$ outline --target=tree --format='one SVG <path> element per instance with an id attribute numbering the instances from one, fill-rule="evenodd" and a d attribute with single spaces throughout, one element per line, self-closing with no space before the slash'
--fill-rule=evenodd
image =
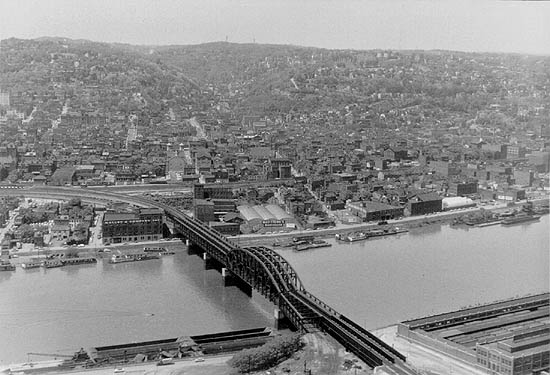
<path id="1" fill-rule="evenodd" d="M 267 369 L 274 366 L 290 357 L 304 345 L 299 334 L 290 334 L 288 335 L 282 335 L 274 338 L 269 342 L 260 347 L 251 349 L 244 350 L 238 353 L 229 361 L 229 365 L 235 368 L 241 373 Z"/>
<path id="2" fill-rule="evenodd" d="M 79 207 L 81 206 L 81 202 L 80 198 L 73 198 L 69 201 L 69 205 L 71 206 L 75 206 Z"/>
<path id="3" fill-rule="evenodd" d="M 0 169 L 0 181 L 1 181 L 5 180 L 8 176 L 9 174 L 9 170 L 7 168 L 3 167 L 1 168 Z"/>

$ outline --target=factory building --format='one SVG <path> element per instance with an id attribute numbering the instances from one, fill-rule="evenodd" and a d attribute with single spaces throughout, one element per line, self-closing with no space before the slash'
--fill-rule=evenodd
<path id="1" fill-rule="evenodd" d="M 433 192 L 432 194 L 419 194 L 409 198 L 406 206 L 411 216 L 419 215 L 423 215 L 431 213 L 438 212 L 442 211 L 442 198 Z"/>
<path id="2" fill-rule="evenodd" d="M 441 353 L 443 361 L 446 355 L 473 367 L 489 375 L 547 375 L 549 370 L 550 344 L 550 293 L 543 293 L 494 303 L 407 321 L 398 324 L 398 335 L 411 341 Z"/>
<path id="3" fill-rule="evenodd" d="M 367 201 L 363 201 L 359 202 L 348 202 L 345 207 L 354 215 L 360 218 L 365 222 L 370 221 L 386 220 L 398 218 L 404 216 L 404 208 L 399 206 L 393 206 L 379 202 Z"/>
<path id="4" fill-rule="evenodd" d="M 294 217 L 286 212 L 280 207 L 274 204 L 264 205 L 258 205 L 253 206 L 245 205 L 236 207 L 247 224 L 255 231 L 270 228 L 276 229 L 277 228 L 294 228 L 296 222 Z"/>
<path id="5" fill-rule="evenodd" d="M 464 197 L 447 197 L 442 199 L 442 207 L 444 211 L 448 211 L 451 210 L 471 207 L 475 207 L 477 205 L 476 204 L 472 199 Z"/>
<path id="6" fill-rule="evenodd" d="M 448 192 L 450 195 L 459 196 L 465 196 L 477 193 L 478 189 L 478 182 L 476 181 L 472 181 L 470 182 L 454 182 L 449 184 Z"/>
<path id="7" fill-rule="evenodd" d="M 110 212 L 106 212 L 103 217 L 103 225 L 102 223 L 103 236 L 102 240 L 104 244 L 158 240 L 162 238 L 163 222 L 163 212 L 155 208 L 145 208 L 135 212 L 126 212 L 122 213 Z"/>
<path id="8" fill-rule="evenodd" d="M 504 340 L 487 344 L 476 344 L 476 351 L 477 363 L 484 368 L 492 375 L 502 374 L 513 375 L 521 375 L 536 374 L 549 368 L 549 360 L 550 352 L 549 348 L 550 340 L 550 325 L 546 323 L 513 335 L 512 337 Z"/>

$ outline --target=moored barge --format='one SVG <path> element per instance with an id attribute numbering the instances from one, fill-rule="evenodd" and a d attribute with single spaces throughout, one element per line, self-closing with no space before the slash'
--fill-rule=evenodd
<path id="1" fill-rule="evenodd" d="M 346 242 L 353 242 L 365 240 L 371 238 L 392 235 L 408 232 L 408 230 L 395 227 L 384 229 L 373 229 L 371 230 L 354 232 L 342 234 L 336 234 L 335 237 L 338 240 Z"/>
<path id="2" fill-rule="evenodd" d="M 524 222 L 539 221 L 541 217 L 540 215 L 528 214 L 519 214 L 514 216 L 503 219 L 502 222 L 503 225 L 510 225 L 524 223 Z"/>
<path id="3" fill-rule="evenodd" d="M 317 248 L 329 247 L 333 245 L 323 240 L 316 240 L 310 243 L 300 244 L 295 245 L 294 248 L 295 251 L 302 251 Z"/>
<path id="4" fill-rule="evenodd" d="M 114 254 L 108 262 L 114 264 L 119 263 L 141 261 L 157 259 L 160 259 L 160 255 L 157 253 L 139 253 L 135 254 Z"/>
<path id="5" fill-rule="evenodd" d="M 162 256 L 167 255 L 173 255 L 176 253 L 173 251 L 168 251 L 166 248 L 162 247 L 144 247 L 144 249 L 143 249 L 145 253 L 154 253 L 158 254 Z"/>
<path id="6" fill-rule="evenodd" d="M 0 271 L 14 271 L 16 268 L 16 266 L 10 262 L 8 261 L 3 260 L 1 261 L 0 262 Z"/>
<path id="7" fill-rule="evenodd" d="M 28 261 L 26 261 L 20 264 L 23 269 L 29 269 L 38 268 L 42 266 L 43 262 L 41 259 L 38 259 L 32 258 Z"/>

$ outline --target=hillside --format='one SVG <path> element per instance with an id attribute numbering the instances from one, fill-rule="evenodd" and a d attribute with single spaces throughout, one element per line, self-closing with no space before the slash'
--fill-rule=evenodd
<path id="1" fill-rule="evenodd" d="M 140 121 L 160 121 L 169 108 L 184 117 L 217 109 L 230 112 L 235 119 L 244 114 L 256 114 L 273 118 L 287 116 L 317 118 L 346 117 L 346 121 L 357 124 L 384 122 L 393 117 L 397 125 L 418 124 L 423 121 L 457 119 L 462 122 L 481 116 L 483 122 L 494 122 L 505 127 L 525 116 L 525 107 L 535 108 L 544 104 L 545 95 L 532 96 L 527 93 L 532 89 L 543 93 L 549 85 L 550 58 L 504 54 L 487 54 L 441 51 L 380 51 L 331 50 L 284 45 L 237 44 L 220 42 L 188 46 L 136 46 L 54 38 L 42 38 L 34 40 L 9 39 L 1 42 L 0 77 L 3 89 L 10 91 L 17 102 L 29 113 L 37 96 L 47 104 L 49 99 L 64 97 L 71 100 L 71 107 L 88 107 L 93 103 L 99 110 L 126 115 L 132 113 L 140 114 Z M 497 115 L 483 113 L 491 104 L 501 109 Z M 408 118 L 400 118 L 402 110 L 406 112 Z"/>
<path id="2" fill-rule="evenodd" d="M 147 117 L 155 117 L 165 113 L 168 107 L 182 108 L 199 101 L 200 93 L 197 86 L 180 71 L 173 67 L 151 59 L 147 54 L 116 45 L 80 40 L 76 41 L 60 38 L 41 38 L 34 40 L 7 39 L 0 42 L 0 80 L 2 89 L 10 92 L 13 104 L 21 106 L 28 112 L 35 105 L 37 99 L 43 103 L 43 108 L 60 111 L 63 104 L 113 113 L 142 113 Z M 63 98 L 70 103 L 58 102 Z"/>

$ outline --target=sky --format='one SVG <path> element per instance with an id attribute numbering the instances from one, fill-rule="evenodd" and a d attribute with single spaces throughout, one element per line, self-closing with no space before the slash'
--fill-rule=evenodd
<path id="1" fill-rule="evenodd" d="M 12 37 L 28 39 L 44 36 L 54 36 L 97 41 L 152 45 L 191 44 L 228 40 L 228 42 L 286 44 L 341 49 L 437 49 L 484 52 L 511 52 L 550 55 L 550 1 L 464 0 L 195 0 L 0 0 L 0 40 Z"/>

